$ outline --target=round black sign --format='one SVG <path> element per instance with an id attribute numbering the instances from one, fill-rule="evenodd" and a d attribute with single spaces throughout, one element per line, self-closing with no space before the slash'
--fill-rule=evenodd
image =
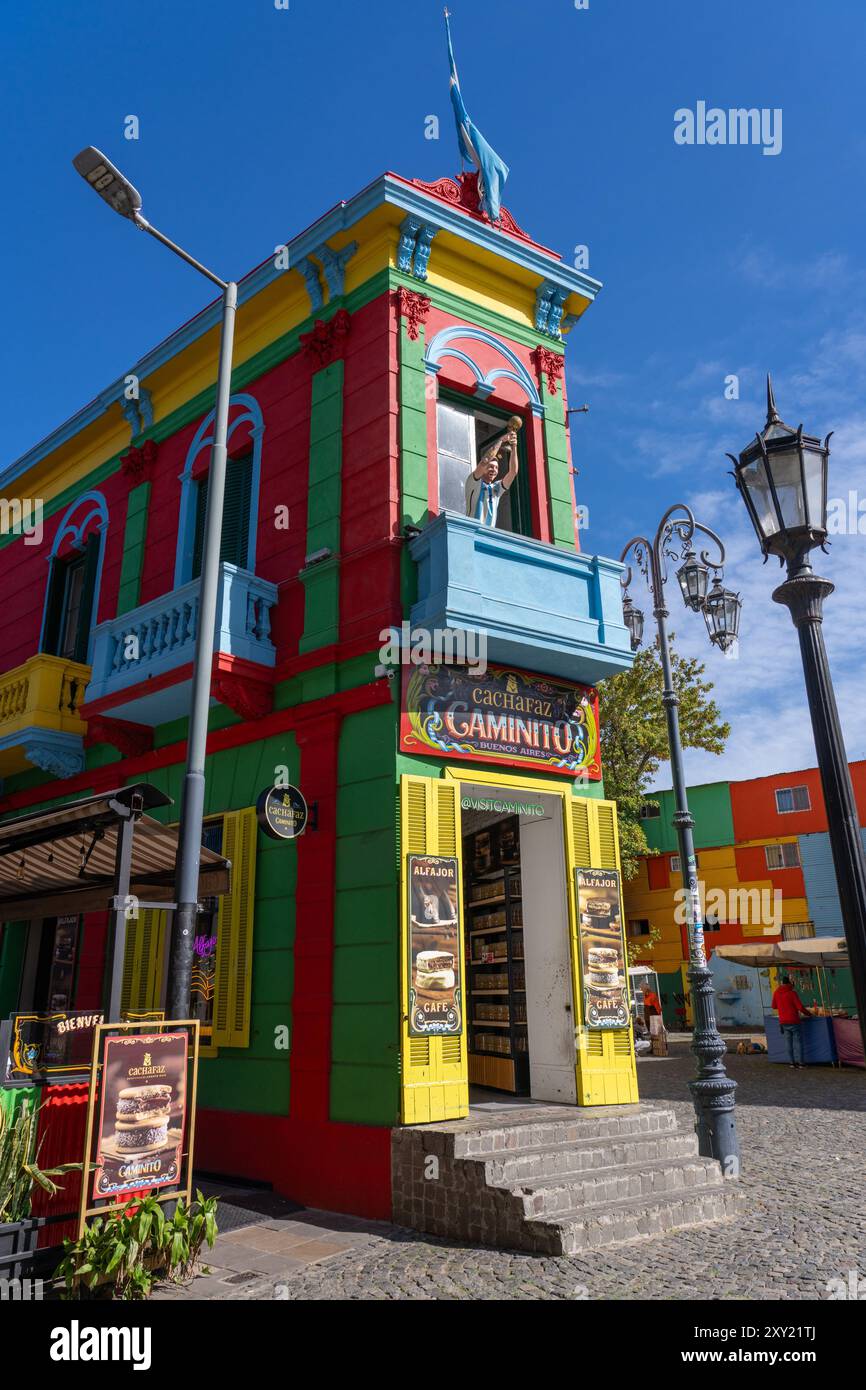
<path id="1" fill-rule="evenodd" d="M 261 792 L 257 800 L 256 809 L 259 825 L 266 834 L 275 839 L 288 840 L 299 838 L 306 828 L 308 820 L 308 809 L 307 804 L 301 792 L 297 787 L 289 785 L 268 788 Z"/>

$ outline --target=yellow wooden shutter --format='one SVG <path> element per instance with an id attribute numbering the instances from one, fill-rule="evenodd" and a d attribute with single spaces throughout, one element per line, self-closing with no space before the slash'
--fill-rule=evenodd
<path id="1" fill-rule="evenodd" d="M 463 887 L 458 784 L 424 777 L 405 775 L 401 779 L 400 807 L 401 893 L 401 1114 L 404 1123 L 410 1124 L 465 1117 L 468 1113 L 468 1078 L 466 1020 L 467 1005 L 462 902 Z M 449 1037 L 410 1037 L 408 1026 L 409 959 L 408 854 L 452 855 L 458 858 L 459 893 L 458 902 L 458 929 L 463 1027 L 461 1035 Z"/>
<path id="2" fill-rule="evenodd" d="M 223 825 L 222 855 L 231 861 L 231 892 L 222 896 L 219 906 L 213 1012 L 213 1045 L 229 1047 L 247 1047 L 249 1042 L 257 832 L 257 821 L 255 807 L 225 814 Z"/>
<path id="3" fill-rule="evenodd" d="M 578 1103 L 584 1105 L 618 1104 L 636 1101 L 638 1096 L 632 1029 L 588 1030 L 584 1026 L 577 897 L 575 879 L 575 868 L 599 868 L 620 869 L 615 803 L 587 798 L 574 798 L 566 802 L 566 844 L 574 994 L 578 1022 L 576 1067 Z"/>
<path id="4" fill-rule="evenodd" d="M 162 1008 L 162 985 L 166 930 L 166 914 L 164 910 L 140 909 L 137 918 L 130 918 L 126 924 L 125 946 L 120 1005 L 122 1018 L 132 1012 L 144 1012 Z"/>

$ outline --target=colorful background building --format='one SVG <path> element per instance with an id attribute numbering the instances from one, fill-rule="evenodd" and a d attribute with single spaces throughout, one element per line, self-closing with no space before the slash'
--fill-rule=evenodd
<path id="1" fill-rule="evenodd" d="M 717 1014 L 722 1026 L 761 1026 L 773 987 L 769 974 L 713 957 L 714 947 L 758 940 L 775 941 L 814 936 L 840 936 L 844 931 L 827 831 L 827 817 L 817 768 L 740 781 L 711 783 L 688 788 L 689 805 L 695 820 L 695 841 L 704 903 L 706 944 L 718 997 Z M 664 1018 L 670 1028 L 691 1022 L 686 974 L 688 958 L 687 934 L 678 909 L 682 884 L 676 835 L 672 826 L 673 792 L 653 793 L 642 814 L 642 824 L 653 855 L 642 857 L 637 875 L 625 885 L 625 909 L 632 952 L 659 972 Z M 862 827 L 866 824 L 866 761 L 850 764 Z M 834 1001 L 852 1006 L 853 990 L 847 970 L 830 974 Z"/>

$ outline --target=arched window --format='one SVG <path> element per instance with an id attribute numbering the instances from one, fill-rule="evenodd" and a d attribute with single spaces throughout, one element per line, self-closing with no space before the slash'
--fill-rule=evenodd
<path id="1" fill-rule="evenodd" d="M 59 526 L 52 546 L 40 644 L 40 651 L 82 663 L 88 663 L 91 652 L 91 636 L 96 614 L 109 510 L 102 493 L 92 491 L 80 498 L 67 510 Z"/>
<path id="2" fill-rule="evenodd" d="M 221 560 L 251 571 L 255 568 L 256 542 L 263 420 L 258 402 L 250 394 L 240 393 L 231 398 L 228 432 L 228 454 L 220 556 Z M 214 411 L 200 425 L 189 449 L 181 478 L 181 496 L 174 586 L 180 586 L 200 576 L 209 481 L 209 464 L 213 441 Z"/>
<path id="3" fill-rule="evenodd" d="M 464 513 L 477 493 L 477 469 L 485 447 L 502 436 L 511 412 L 487 404 L 502 380 L 515 383 L 526 398 L 531 415 L 542 416 L 543 404 L 536 383 L 518 356 L 509 346 L 487 330 L 468 325 L 454 324 L 441 329 L 429 344 L 425 356 L 425 369 L 439 376 L 446 358 L 461 364 L 474 379 L 473 393 L 439 391 L 437 401 L 438 509 Z M 517 446 L 519 465 L 515 486 L 502 493 L 496 507 L 495 524 L 497 528 L 531 535 L 532 529 L 525 432 L 519 432 Z M 506 453 L 497 464 L 502 475 L 510 456 Z M 486 370 L 480 365 L 479 358 L 489 363 Z"/>

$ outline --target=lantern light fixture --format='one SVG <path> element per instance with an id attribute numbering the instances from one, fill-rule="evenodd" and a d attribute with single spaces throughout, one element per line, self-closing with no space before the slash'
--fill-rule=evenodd
<path id="1" fill-rule="evenodd" d="M 778 556 L 780 563 L 799 564 L 810 550 L 825 543 L 827 536 L 827 482 L 830 432 L 822 443 L 818 437 L 805 434 L 801 423 L 795 430 L 782 421 L 777 411 L 771 377 L 767 376 L 767 418 L 764 428 L 737 458 L 727 454 L 734 464 L 734 478 L 745 503 L 765 559 L 771 554 Z"/>
<path id="2" fill-rule="evenodd" d="M 641 645 L 645 620 L 643 612 L 636 607 L 627 590 L 623 596 L 623 618 L 630 635 L 631 651 L 637 651 Z"/>
<path id="3" fill-rule="evenodd" d="M 722 652 L 728 651 L 734 644 L 738 637 L 740 617 L 742 602 L 739 595 L 723 586 L 721 574 L 716 574 L 713 584 L 706 598 L 703 611 L 708 634 L 712 643 L 718 646 Z"/>
<path id="4" fill-rule="evenodd" d="M 703 610 L 707 595 L 709 574 L 709 568 L 690 546 L 684 557 L 684 563 L 676 573 L 686 607 L 695 612 L 699 612 Z"/>

